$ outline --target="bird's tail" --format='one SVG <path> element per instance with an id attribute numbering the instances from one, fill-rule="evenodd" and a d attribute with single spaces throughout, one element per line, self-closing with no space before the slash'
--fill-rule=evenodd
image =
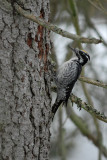
<path id="1" fill-rule="evenodd" d="M 56 112 L 62 102 L 62 100 L 58 101 L 56 98 L 56 100 L 52 107 L 52 113 L 55 115 Z"/>

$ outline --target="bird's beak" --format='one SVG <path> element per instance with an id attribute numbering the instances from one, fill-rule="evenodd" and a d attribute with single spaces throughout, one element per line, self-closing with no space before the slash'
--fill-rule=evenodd
<path id="1" fill-rule="evenodd" d="M 76 53 L 74 48 L 72 48 L 69 44 L 69 48 Z"/>
<path id="2" fill-rule="evenodd" d="M 75 53 L 78 58 L 79 56 L 79 55 L 76 49 L 72 47 L 69 45 L 69 48 Z"/>

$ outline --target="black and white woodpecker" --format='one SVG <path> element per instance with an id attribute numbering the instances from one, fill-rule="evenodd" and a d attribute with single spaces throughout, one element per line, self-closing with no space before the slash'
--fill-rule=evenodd
<path id="1" fill-rule="evenodd" d="M 62 102 L 66 104 L 67 106 L 67 102 L 69 97 L 71 93 L 75 83 L 79 77 L 80 74 L 82 70 L 82 68 L 88 61 L 89 59 L 90 61 L 90 56 L 88 55 L 86 51 L 77 49 L 78 48 L 72 48 L 70 45 L 70 47 L 74 53 L 75 53 L 77 57 L 73 58 L 72 58 L 61 65 L 58 70 L 56 76 L 57 93 L 57 97 L 55 102 L 52 107 L 52 112 L 55 116 L 55 114 L 58 108 Z"/>

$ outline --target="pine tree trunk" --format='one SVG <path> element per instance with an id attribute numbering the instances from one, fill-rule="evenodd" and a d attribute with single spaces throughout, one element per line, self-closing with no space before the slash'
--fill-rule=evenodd
<path id="1" fill-rule="evenodd" d="M 11 0 L 12 12 L 8 13 L 5 9 L 0 7 L 0 64 L 0 160 L 49 160 L 50 138 L 50 131 L 49 133 L 50 126 L 49 119 L 51 108 L 50 101 L 51 103 L 50 92 L 50 73 L 48 65 L 48 58 L 50 50 L 50 42 L 49 31 L 42 27 L 17 14 L 15 10 L 13 5 L 14 1 Z M 29 0 L 25 1 L 20 0 L 20 5 L 25 9 L 29 11 L 35 15 L 48 21 L 49 15 L 49 0 Z"/>

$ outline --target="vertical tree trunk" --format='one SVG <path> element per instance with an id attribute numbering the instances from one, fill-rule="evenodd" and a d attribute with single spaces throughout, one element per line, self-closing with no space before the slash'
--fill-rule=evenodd
<path id="1" fill-rule="evenodd" d="M 51 108 L 50 101 L 50 72 L 48 68 L 48 57 L 50 50 L 50 42 L 49 31 L 42 27 L 17 14 L 14 8 L 14 1 L 11 0 L 11 5 L 14 10 L 10 13 L 6 12 L 6 10 L 0 8 L 0 65 L 0 160 L 49 160 L 50 135 L 49 128 L 50 128 L 49 117 Z M 29 0 L 25 1 L 20 0 L 19 3 L 25 10 L 28 10 L 37 16 L 43 18 L 48 22 L 49 14 L 49 0 Z"/>

